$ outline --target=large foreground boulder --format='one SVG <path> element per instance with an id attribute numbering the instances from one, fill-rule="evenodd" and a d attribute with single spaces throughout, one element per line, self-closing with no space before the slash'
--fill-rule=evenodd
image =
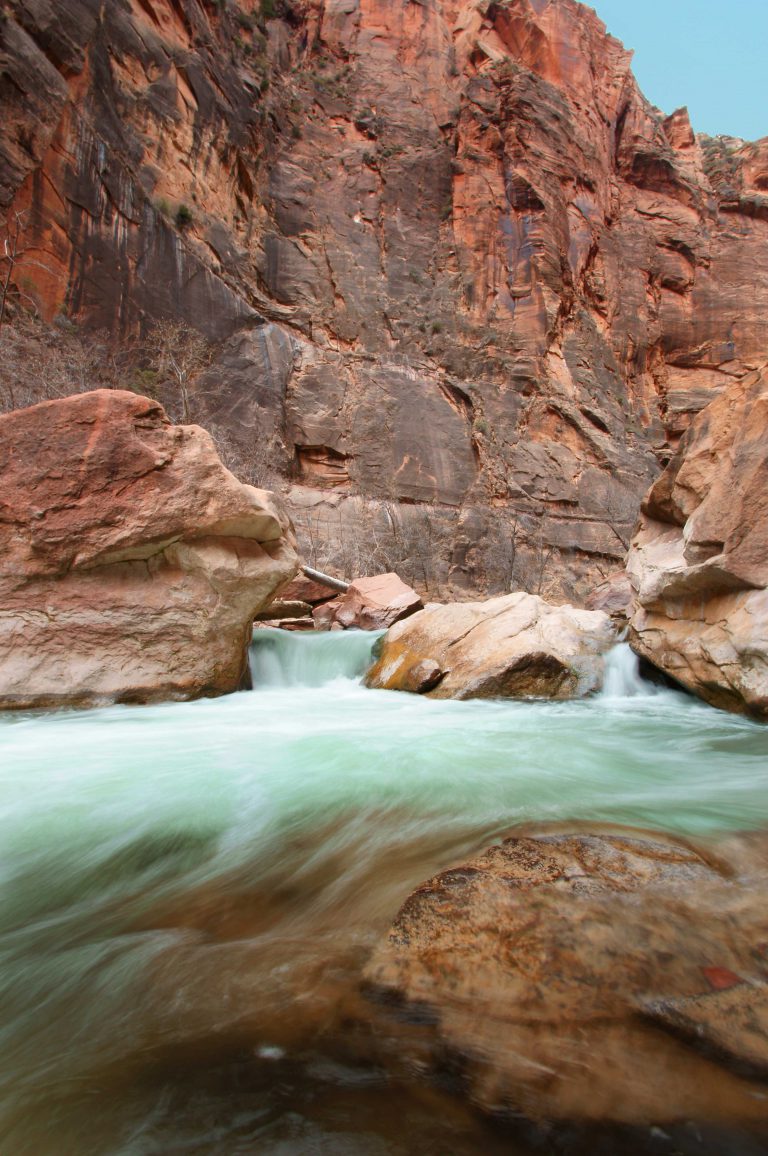
<path id="1" fill-rule="evenodd" d="M 221 464 L 210 436 L 198 427 L 173 427 L 157 402 L 122 391 L 101 390 L 9 413 L 0 422 L 0 707 L 13 708 L 214 695 L 236 690 L 247 670 L 247 647 L 254 615 L 295 572 L 298 564 L 287 521 L 269 494 L 242 484 Z"/>
<path id="2" fill-rule="evenodd" d="M 616 642 L 615 632 L 607 613 L 581 610 L 568 605 L 552 606 L 536 595 L 519 592 L 482 602 L 433 605 L 391 628 L 379 643 L 377 659 L 364 680 L 369 687 L 410 691 L 441 698 L 543 697 L 563 699 L 586 695 L 602 685 L 605 652 Z"/>
<path id="3" fill-rule="evenodd" d="M 645 497 L 639 528 L 631 545 L 627 568 L 637 598 L 631 625 L 631 643 L 634 649 L 662 670 L 715 706 L 768 719 L 768 376 L 756 373 L 732 385 L 698 415 L 682 442 L 679 452 Z"/>
<path id="4" fill-rule="evenodd" d="M 765 1081 L 768 1076 L 768 884 L 765 836 L 734 839 L 714 850 L 628 829 L 524 832 L 425 882 L 406 900 L 386 938 L 366 966 L 365 989 L 374 1006 L 375 1033 L 391 1063 L 400 1069 L 416 1062 L 424 1075 L 453 1072 L 474 1102 L 489 1111 L 553 1120 L 663 1124 L 687 1119 L 713 1123 L 766 1119 Z"/>

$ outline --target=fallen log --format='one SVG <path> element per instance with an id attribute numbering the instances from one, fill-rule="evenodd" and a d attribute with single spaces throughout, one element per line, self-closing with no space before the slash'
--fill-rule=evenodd
<path id="1" fill-rule="evenodd" d="M 348 591 L 350 584 L 341 580 L 332 577 L 307 566 L 301 566 L 302 571 L 307 578 L 326 586 L 330 589 L 344 593 Z"/>

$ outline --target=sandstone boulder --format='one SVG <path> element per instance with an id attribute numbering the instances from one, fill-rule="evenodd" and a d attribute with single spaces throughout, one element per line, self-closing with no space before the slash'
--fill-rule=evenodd
<path id="1" fill-rule="evenodd" d="M 631 584 L 625 570 L 612 573 L 594 588 L 585 600 L 585 608 L 591 610 L 599 610 L 604 611 L 617 621 L 625 625 L 631 611 L 633 602 L 633 592 Z"/>
<path id="2" fill-rule="evenodd" d="M 288 585 L 281 590 L 281 598 L 290 601 L 299 601 L 314 606 L 334 599 L 336 595 L 334 591 L 327 586 L 307 577 L 300 572 Z"/>
<path id="3" fill-rule="evenodd" d="M 474 1102 L 489 1111 L 571 1122 L 604 1121 L 638 1124 L 694 1119 L 703 1124 L 765 1119 L 764 1079 L 768 1069 L 768 961 L 766 954 L 768 873 L 749 846 L 744 877 L 726 848 L 698 848 L 681 840 L 629 830 L 594 828 L 565 833 L 561 830 L 525 831 L 421 885 L 404 903 L 385 942 L 380 944 L 365 969 L 365 990 L 374 1007 L 375 1034 L 393 1065 L 417 1063 L 424 1074 L 444 1072 L 447 1061 Z"/>
<path id="4" fill-rule="evenodd" d="M 384 629 L 420 610 L 423 604 L 417 592 L 407 585 L 394 572 L 356 579 L 346 593 L 319 607 L 312 613 L 319 629 L 331 629 L 336 626 L 346 629 L 378 630 Z"/>
<path id="5" fill-rule="evenodd" d="M 582 610 L 566 605 L 553 607 L 538 596 L 519 592 L 482 602 L 432 605 L 413 617 L 392 627 L 380 642 L 378 658 L 365 677 L 368 687 L 422 692 L 438 698 L 546 697 L 562 699 L 586 695 L 602 686 L 604 654 L 617 640 L 607 613 Z"/>
<path id="6" fill-rule="evenodd" d="M 676 456 L 645 497 L 639 528 L 631 544 L 627 567 L 637 600 L 631 623 L 631 643 L 635 650 L 665 672 L 715 706 L 768 719 L 768 427 L 768 375 L 758 371 L 733 384 L 695 419 Z"/>
<path id="7" fill-rule="evenodd" d="M 313 632 L 315 628 L 314 620 L 310 617 L 303 617 L 304 618 L 274 620 L 268 623 L 267 625 L 291 632 Z"/>
<path id="8" fill-rule="evenodd" d="M 221 463 L 208 433 L 197 427 L 173 427 L 157 402 L 122 391 L 100 390 L 15 411 L 0 419 L 0 707 L 14 708 L 216 695 L 237 689 L 247 669 L 247 647 L 254 615 L 295 572 L 298 563 L 287 521 L 270 494 L 240 483 Z"/>
<path id="9" fill-rule="evenodd" d="M 281 598 L 272 601 L 255 616 L 255 622 L 268 622 L 286 620 L 295 620 L 309 617 L 311 613 L 311 604 L 298 600 L 288 600 Z"/>

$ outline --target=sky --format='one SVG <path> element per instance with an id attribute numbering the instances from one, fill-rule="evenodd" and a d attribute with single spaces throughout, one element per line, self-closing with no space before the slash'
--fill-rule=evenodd
<path id="1" fill-rule="evenodd" d="M 626 48 L 634 50 L 633 71 L 645 96 L 667 114 L 687 104 L 694 131 L 755 139 L 768 135 L 768 95 L 766 77 L 768 58 L 768 0 L 644 0 L 585 0 Z"/>

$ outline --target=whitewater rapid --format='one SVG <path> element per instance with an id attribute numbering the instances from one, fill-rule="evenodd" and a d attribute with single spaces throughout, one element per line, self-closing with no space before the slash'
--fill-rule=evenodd
<path id="1" fill-rule="evenodd" d="M 714 711 L 686 695 L 643 683 L 626 648 L 611 656 L 604 694 L 582 702 L 454 702 L 362 688 L 358 679 L 369 660 L 372 636 L 344 632 L 309 637 L 258 630 L 252 647 L 253 691 L 200 702 L 5 716 L 0 720 L 0 1056 L 0 1151 L 33 1156 L 145 1156 L 175 1152 L 213 1153 L 396 1152 L 392 1106 L 413 1123 L 415 1142 L 457 1152 L 497 1151 L 489 1137 L 447 1141 L 440 1120 L 368 1079 L 363 1069 L 339 1075 L 315 1041 L 328 1038 L 339 993 L 354 984 L 360 961 L 416 883 L 526 821 L 605 820 L 697 834 L 765 825 L 768 818 L 768 732 L 757 724 Z M 354 1116 L 364 1101 L 382 1104 L 352 1142 L 328 1107 L 329 1098 Z"/>

